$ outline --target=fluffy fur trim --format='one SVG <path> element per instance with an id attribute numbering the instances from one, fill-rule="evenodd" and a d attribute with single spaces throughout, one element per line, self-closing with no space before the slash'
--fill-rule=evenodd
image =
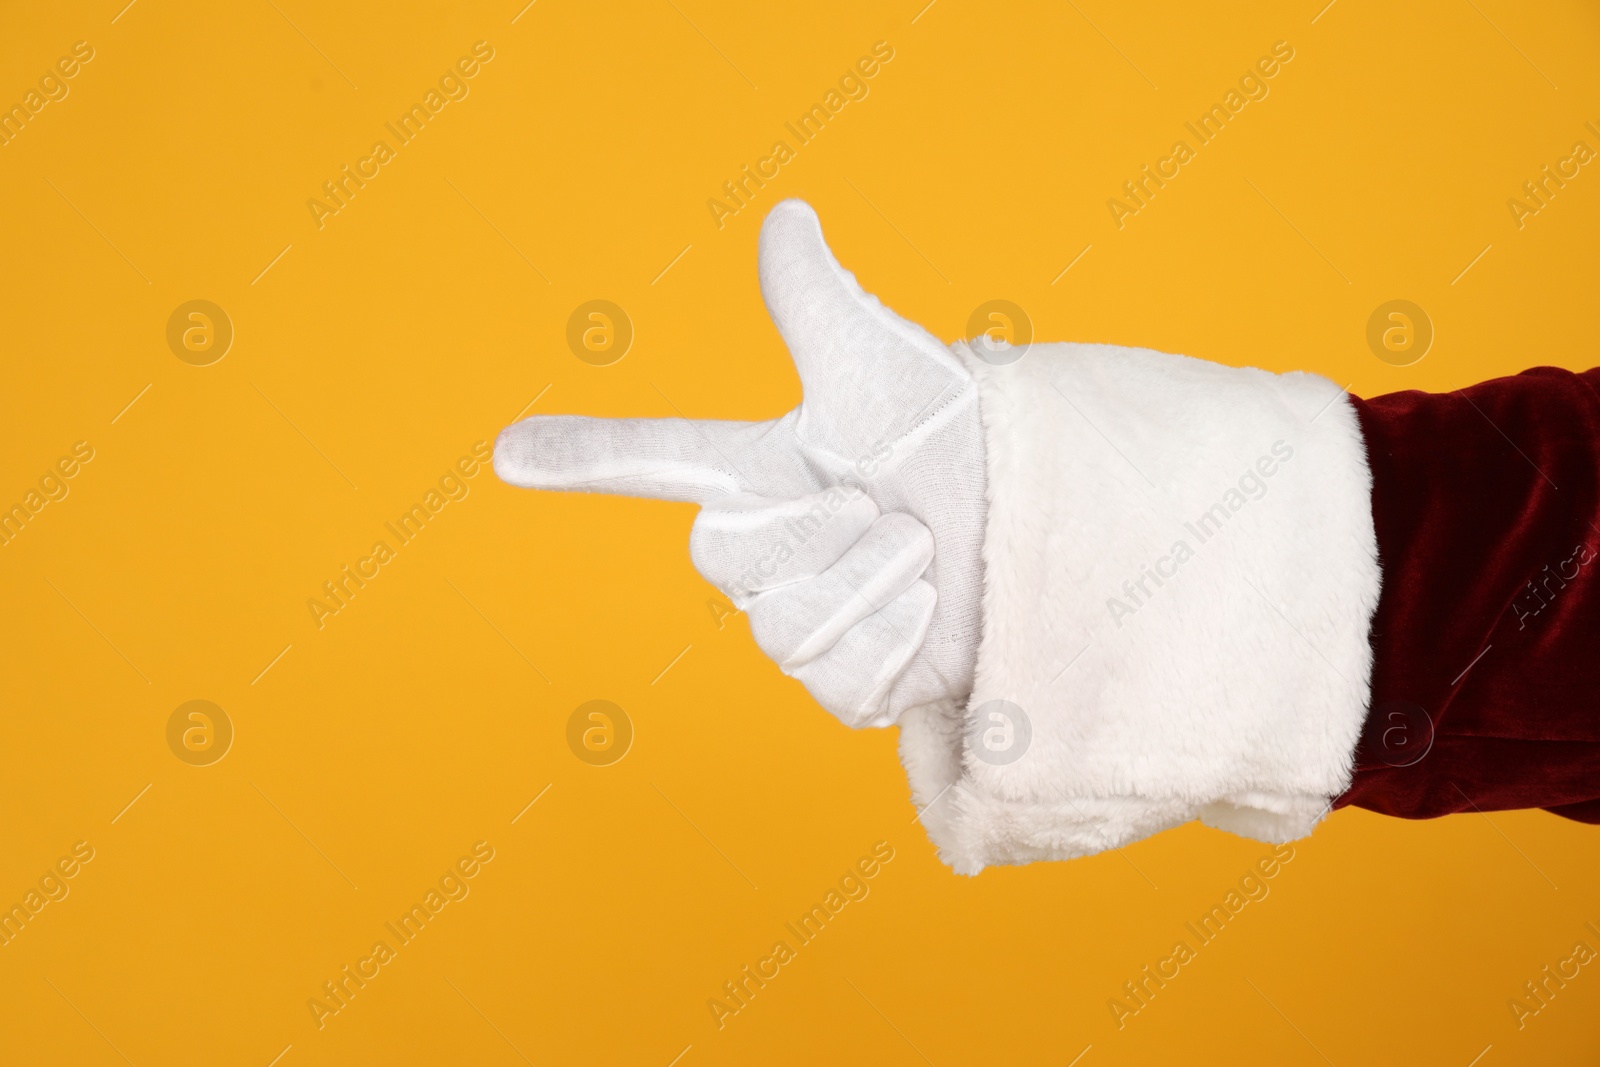
<path id="1" fill-rule="evenodd" d="M 1337 385 L 1316 375 L 1230 367 L 1148 350 L 1077 344 L 1035 345 L 1015 363 L 995 366 L 960 343 L 955 348 L 979 382 L 988 479 L 983 632 L 971 701 L 913 709 L 902 719 L 901 753 L 921 819 L 947 864 L 971 875 L 988 865 L 1077 857 L 1122 845 L 1191 819 L 1275 843 L 1309 833 L 1348 782 L 1367 703 L 1371 660 L 1368 629 L 1380 586 L 1365 447 L 1355 410 Z"/>

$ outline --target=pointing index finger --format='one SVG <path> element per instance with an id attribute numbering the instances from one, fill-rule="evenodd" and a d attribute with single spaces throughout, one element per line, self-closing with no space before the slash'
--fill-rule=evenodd
<path id="1" fill-rule="evenodd" d="M 593 418 L 580 416 L 536 416 L 505 428 L 496 441 L 493 467 L 503 481 L 526 488 L 612 493 L 658 499 L 703 502 L 728 493 L 753 491 L 750 480 L 740 469 L 741 435 L 757 424 L 714 420 Z"/>

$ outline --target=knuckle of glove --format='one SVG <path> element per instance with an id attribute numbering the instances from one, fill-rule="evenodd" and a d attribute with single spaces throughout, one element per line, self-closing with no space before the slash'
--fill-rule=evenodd
<path id="1" fill-rule="evenodd" d="M 690 557 L 698 572 L 743 608 L 758 594 L 814 578 L 835 563 L 855 544 L 879 516 L 877 505 L 860 489 L 843 486 L 787 500 L 741 495 L 727 496 L 703 507 L 690 530 Z"/>
<path id="2" fill-rule="evenodd" d="M 887 725 L 893 720 L 890 712 L 891 694 L 920 649 L 930 623 L 938 596 L 932 584 L 919 579 L 887 606 L 853 626 L 828 652 L 792 672 L 822 706 L 852 728 Z"/>
<path id="3" fill-rule="evenodd" d="M 901 512 L 882 515 L 835 563 L 816 577 L 755 596 L 746 609 L 757 644 L 787 673 L 792 673 L 831 650 L 847 632 L 892 603 L 919 579 L 933 559 L 934 545 L 931 532 L 914 518 Z"/>

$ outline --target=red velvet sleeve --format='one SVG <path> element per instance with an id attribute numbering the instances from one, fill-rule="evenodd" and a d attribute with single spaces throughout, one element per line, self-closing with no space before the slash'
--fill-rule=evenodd
<path id="1" fill-rule="evenodd" d="M 1580 821 L 1600 823 L 1600 392 L 1600 368 L 1583 374 L 1545 366 L 1443 395 L 1409 391 L 1364 400 L 1353 398 L 1365 436 L 1373 479 L 1372 508 L 1383 577 L 1380 602 L 1370 627 L 1374 656 L 1370 710 L 1358 748 L 1352 786 L 1338 801 L 1401 817 L 1426 818 L 1462 811 L 1540 807 Z"/>

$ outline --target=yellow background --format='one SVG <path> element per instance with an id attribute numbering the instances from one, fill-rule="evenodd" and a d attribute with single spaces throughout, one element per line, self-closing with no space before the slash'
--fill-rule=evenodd
<path id="1" fill-rule="evenodd" d="M 1600 965 L 1591 965 L 1520 1031 L 1506 1002 L 1600 923 L 1600 831 L 1530 811 L 1407 823 L 1352 810 L 1335 814 L 1227 930 L 1119 1032 L 1106 1006 L 1268 849 L 1192 825 L 1109 855 L 956 878 L 937 862 L 910 807 L 892 732 L 850 733 L 758 653 L 741 616 L 719 623 L 685 550 L 691 506 L 514 491 L 486 472 L 320 631 L 305 604 L 461 457 L 540 397 L 534 412 L 768 418 L 798 402 L 798 381 L 759 300 L 754 257 L 761 214 L 784 195 L 815 204 L 839 258 L 890 305 L 950 340 L 986 299 L 1019 303 L 1042 338 L 1138 344 L 1241 365 L 1318 371 L 1359 394 L 1452 387 L 1537 364 L 1592 363 L 1600 176 L 1591 164 L 1520 230 L 1505 202 L 1600 123 L 1600 16 L 1592 5 L 1471 2 L 1176 5 L 907 3 L 712 4 L 708 2 L 374 4 L 109 2 L 9 6 L 0 35 L 0 103 L 18 99 L 79 39 L 97 54 L 0 156 L 5 389 L 0 397 L 0 503 L 15 503 L 79 439 L 97 455 L 0 555 L 4 721 L 0 760 L 0 899 L 20 899 L 77 840 L 97 855 L 0 955 L 0 1059 L 9 1064 L 673 1063 L 1284 1063 L 1570 1064 L 1600 1059 Z M 319 1031 L 306 1004 L 478 840 L 497 850 L 470 890 Z M 1296 49 L 1270 89 L 1120 231 L 1105 204 L 1280 39 Z M 829 928 L 719 1032 L 705 1004 L 880 839 L 897 855 Z M 718 230 L 705 203 L 881 39 L 896 56 L 751 205 Z M 319 231 L 305 203 L 481 39 L 496 56 L 399 156 Z M 624 306 L 637 332 L 631 352 L 608 368 L 580 363 L 563 340 L 569 312 L 596 297 Z M 1393 368 L 1366 347 L 1367 315 L 1394 297 L 1425 307 L 1438 335 L 1420 364 Z M 565 744 L 567 715 L 596 697 L 625 707 L 637 736 L 621 763 L 588 767 Z M 220 363 L 190 367 L 167 350 L 167 316 L 197 297 L 224 307 L 237 336 Z M 193 768 L 167 749 L 167 717 L 191 698 L 224 707 L 237 735 L 220 763 Z"/>

